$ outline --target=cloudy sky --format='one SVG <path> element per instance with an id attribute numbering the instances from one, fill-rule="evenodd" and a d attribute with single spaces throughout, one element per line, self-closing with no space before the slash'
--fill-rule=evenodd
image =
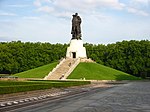
<path id="1" fill-rule="evenodd" d="M 71 38 L 71 20 L 74 13 L 78 12 L 82 20 L 81 29 L 82 27 L 82 38 L 84 42 L 99 44 L 106 44 L 124 40 L 139 40 L 146 39 L 150 40 L 150 0 L 0 0 L 0 41 L 15 41 L 19 40 L 27 42 L 27 41 L 36 42 L 64 43 L 68 43 Z"/>

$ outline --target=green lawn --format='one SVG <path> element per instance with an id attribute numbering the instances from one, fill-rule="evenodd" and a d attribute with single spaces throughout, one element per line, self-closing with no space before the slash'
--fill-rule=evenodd
<path id="1" fill-rule="evenodd" d="M 57 63 L 58 65 L 58 62 L 55 62 L 51 63 L 47 65 L 46 65 L 33 69 L 19 73 L 12 75 L 14 76 L 18 76 L 20 78 L 43 78 L 47 75 L 48 75 L 49 72 L 52 71 L 53 68 L 56 67 Z"/>
<path id="2" fill-rule="evenodd" d="M 81 85 L 90 84 L 90 82 L 88 81 L 56 81 L 40 80 L 34 80 L 30 81 L 0 81 L 0 94 L 6 94 L 20 92 L 30 91 L 37 90 L 47 89 L 54 88 L 66 87 L 73 86 L 77 86 Z"/>
<path id="3" fill-rule="evenodd" d="M 71 74 L 68 78 L 69 79 L 79 79 L 83 78 L 93 80 L 136 80 L 141 79 L 136 77 L 135 77 L 126 73 L 113 69 L 109 67 L 107 67 L 103 65 L 95 63 L 80 63 Z"/>

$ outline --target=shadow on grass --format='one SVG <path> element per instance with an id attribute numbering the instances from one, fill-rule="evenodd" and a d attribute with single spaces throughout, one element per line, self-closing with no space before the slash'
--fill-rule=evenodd
<path id="1" fill-rule="evenodd" d="M 128 76 L 128 75 L 119 74 L 114 76 L 117 77 L 114 79 L 119 81 L 120 80 L 141 80 L 141 78 L 140 77 L 136 77 L 131 75 Z"/>

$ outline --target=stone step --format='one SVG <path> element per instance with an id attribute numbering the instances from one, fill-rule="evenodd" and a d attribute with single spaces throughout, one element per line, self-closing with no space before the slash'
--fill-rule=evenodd
<path id="1" fill-rule="evenodd" d="M 60 79 L 61 78 L 63 74 L 67 73 L 72 66 L 73 66 L 77 59 L 67 59 L 69 58 L 65 59 L 63 63 L 61 63 L 61 64 L 58 68 L 57 67 L 55 71 L 53 71 L 53 72 L 49 77 L 48 75 L 48 79 Z"/>

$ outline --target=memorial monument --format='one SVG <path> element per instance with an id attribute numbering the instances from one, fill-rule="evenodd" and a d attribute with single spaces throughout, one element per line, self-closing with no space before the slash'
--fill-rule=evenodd
<path id="1" fill-rule="evenodd" d="M 76 67 L 80 62 L 94 62 L 90 59 L 87 59 L 86 50 L 84 46 L 83 48 L 83 42 L 81 38 L 81 24 L 82 20 L 81 19 L 79 15 L 78 17 L 78 13 L 76 13 L 73 15 L 72 22 L 72 27 L 71 32 L 72 36 L 69 47 L 67 48 L 66 57 L 67 58 L 62 59 L 60 63 L 51 71 L 50 72 L 44 79 L 47 80 L 51 80 L 66 79 Z"/>
<path id="2" fill-rule="evenodd" d="M 81 38 L 82 34 L 81 33 L 81 23 L 82 21 L 79 15 L 78 14 L 78 13 L 73 14 L 75 15 L 71 15 L 73 16 L 72 21 L 72 27 L 71 31 L 72 37 L 70 43 L 70 45 L 67 49 L 66 57 L 69 58 L 87 58 L 86 51 L 85 47 L 83 47 L 83 42 Z"/>

